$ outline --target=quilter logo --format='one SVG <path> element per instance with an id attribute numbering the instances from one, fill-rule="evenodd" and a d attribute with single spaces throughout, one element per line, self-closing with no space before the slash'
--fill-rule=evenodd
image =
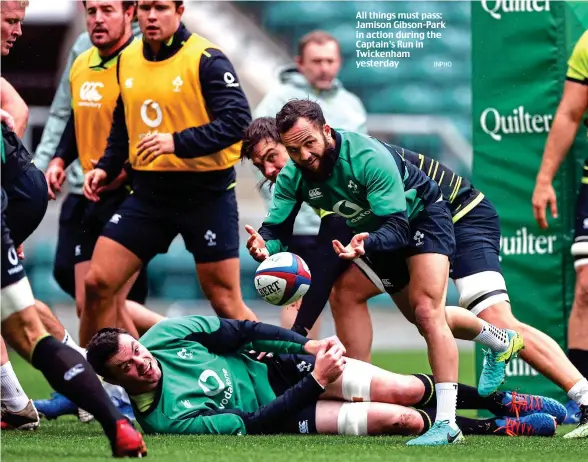
<path id="1" fill-rule="evenodd" d="M 550 125 L 553 119 L 553 114 L 531 114 L 523 106 L 519 106 L 510 113 L 504 114 L 494 107 L 487 108 L 480 114 L 480 126 L 484 132 L 494 140 L 499 142 L 506 136 L 513 134 L 542 133 L 548 133 L 551 127 Z"/>
<path id="2" fill-rule="evenodd" d="M 516 230 L 515 236 L 501 236 L 500 245 L 500 261 L 504 257 L 515 255 L 538 255 L 553 254 L 555 245 L 557 239 L 557 235 L 536 235 L 530 232 L 524 226 Z"/>
<path id="3" fill-rule="evenodd" d="M 491 17 L 497 20 L 502 20 L 502 14 L 528 12 L 526 13 L 535 12 L 550 12 L 550 0 L 481 0 L 481 6 Z"/>

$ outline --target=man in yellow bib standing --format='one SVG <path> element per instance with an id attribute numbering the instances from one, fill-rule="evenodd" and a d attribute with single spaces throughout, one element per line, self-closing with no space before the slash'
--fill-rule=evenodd
<path id="1" fill-rule="evenodd" d="M 84 346 L 98 329 L 113 325 L 116 317 L 115 295 L 131 276 L 157 254 L 166 252 L 173 239 L 180 233 L 188 250 L 194 255 L 197 275 L 204 293 L 220 317 L 256 320 L 255 314 L 243 303 L 239 280 L 239 239 L 234 164 L 239 160 L 240 140 L 251 119 L 250 109 L 233 67 L 222 51 L 202 37 L 190 33 L 180 21 L 185 8 L 182 1 L 139 1 L 137 15 L 144 40 L 130 44 L 120 56 L 117 68 L 120 94 L 113 116 L 113 123 L 105 153 L 94 169 L 85 175 L 84 193 L 89 200 L 99 201 L 98 190 L 116 178 L 127 159 L 132 169 L 134 191 L 110 219 L 97 242 L 86 280 L 86 307 L 81 322 L 81 341 Z"/>

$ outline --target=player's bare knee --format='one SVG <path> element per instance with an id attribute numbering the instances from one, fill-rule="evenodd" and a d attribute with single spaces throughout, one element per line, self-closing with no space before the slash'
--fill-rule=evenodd
<path id="1" fill-rule="evenodd" d="M 441 310 L 435 307 L 431 299 L 424 298 L 423 300 L 416 303 L 414 307 L 414 312 L 416 325 L 421 335 L 425 335 L 428 332 L 434 330 L 444 316 L 444 312 Z"/>
<path id="2" fill-rule="evenodd" d="M 409 435 L 418 434 L 423 427 L 422 417 L 419 416 L 418 412 L 410 409 L 406 409 L 399 412 L 394 412 L 386 414 L 383 419 L 382 426 L 383 433 L 388 434 Z"/>
<path id="3" fill-rule="evenodd" d="M 588 265 L 583 265 L 576 268 L 576 277 L 575 300 L 575 309 L 584 311 L 588 311 Z"/>
<path id="4" fill-rule="evenodd" d="M 99 271 L 91 269 L 86 276 L 84 280 L 85 291 L 87 299 L 92 298 L 102 298 L 108 296 L 113 296 L 115 292 L 112 287 L 107 278 Z"/>
<path id="5" fill-rule="evenodd" d="M 243 314 L 244 306 L 241 300 L 237 297 L 232 296 L 230 292 L 219 292 L 209 298 L 210 303 L 216 314 L 220 317 L 231 319 L 241 319 Z"/>

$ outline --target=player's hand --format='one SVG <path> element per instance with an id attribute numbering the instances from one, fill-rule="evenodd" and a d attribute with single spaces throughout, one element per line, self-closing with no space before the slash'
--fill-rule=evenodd
<path id="1" fill-rule="evenodd" d="M 254 228 L 249 225 L 245 225 L 245 230 L 251 235 L 247 241 L 246 245 L 248 250 L 250 254 L 256 261 L 261 262 L 269 257 L 269 253 L 265 245 L 265 241 Z"/>
<path id="2" fill-rule="evenodd" d="M 546 214 L 547 207 L 550 206 L 551 212 L 553 218 L 558 218 L 556 194 L 551 182 L 537 181 L 533 192 L 532 199 L 533 210 L 534 216 L 537 222 L 542 229 L 548 228 L 548 224 Z"/>
<path id="3" fill-rule="evenodd" d="M 94 169 L 85 174 L 84 180 L 83 191 L 86 198 L 94 202 L 98 202 L 100 199 L 98 195 L 99 189 L 105 184 L 107 177 L 107 172 L 101 169 Z"/>
<path id="4" fill-rule="evenodd" d="M 0 116 L 1 122 L 5 123 L 10 130 L 13 131 L 15 130 L 15 123 L 14 119 L 9 113 L 4 110 L 0 109 Z"/>
<path id="5" fill-rule="evenodd" d="M 50 161 L 48 168 L 45 174 L 46 181 L 47 181 L 49 197 L 52 201 L 56 199 L 56 192 L 61 192 L 61 188 L 66 178 L 63 159 L 59 158 L 55 158 Z"/>
<path id="6" fill-rule="evenodd" d="M 332 348 L 339 350 L 341 350 L 343 355 L 346 353 L 346 349 L 340 340 L 337 336 L 333 336 L 320 340 L 311 340 L 306 343 L 303 349 L 309 354 L 316 356 L 322 347 L 324 346 L 326 351 Z"/>
<path id="7" fill-rule="evenodd" d="M 137 156 L 140 160 L 142 164 L 149 164 L 162 154 L 169 154 L 174 153 L 175 147 L 172 134 L 168 133 L 155 133 L 144 137 L 137 145 Z"/>
<path id="8" fill-rule="evenodd" d="M 369 238 L 369 233 L 360 233 L 355 235 L 354 235 L 350 243 L 346 247 L 342 245 L 340 241 L 336 240 L 332 241 L 334 250 L 339 256 L 340 258 L 348 260 L 352 260 L 364 255 L 365 254 L 364 243 L 365 239 Z"/>
<path id="9" fill-rule="evenodd" d="M 16 250 L 18 258 L 21 260 L 24 260 L 25 258 L 24 249 L 23 244 L 22 244 L 18 246 Z"/>
<path id="10" fill-rule="evenodd" d="M 125 183 L 126 183 L 128 179 L 128 175 L 125 169 L 122 169 L 121 172 L 113 181 L 106 185 L 99 187 L 96 193 L 98 195 L 102 194 L 102 192 L 114 191 L 120 187 Z M 94 167 L 98 164 L 98 160 L 93 160 L 92 158 L 91 162 Z"/>
<path id="11" fill-rule="evenodd" d="M 343 372 L 346 361 L 341 349 L 334 347 L 327 350 L 324 344 L 323 344 L 317 353 L 314 368 L 312 374 L 319 384 L 324 388 L 329 384 L 333 382 L 339 378 Z"/>

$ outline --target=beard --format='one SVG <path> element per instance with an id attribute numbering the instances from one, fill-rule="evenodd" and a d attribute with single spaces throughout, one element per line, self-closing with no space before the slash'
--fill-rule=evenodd
<path id="1" fill-rule="evenodd" d="M 326 181 L 331 174 L 338 159 L 338 154 L 335 147 L 330 147 L 324 134 L 323 135 L 323 139 L 325 147 L 322 154 L 315 162 L 319 161 L 319 166 L 317 170 L 311 170 L 302 166 L 298 165 L 302 175 L 307 181 L 320 182 Z"/>

